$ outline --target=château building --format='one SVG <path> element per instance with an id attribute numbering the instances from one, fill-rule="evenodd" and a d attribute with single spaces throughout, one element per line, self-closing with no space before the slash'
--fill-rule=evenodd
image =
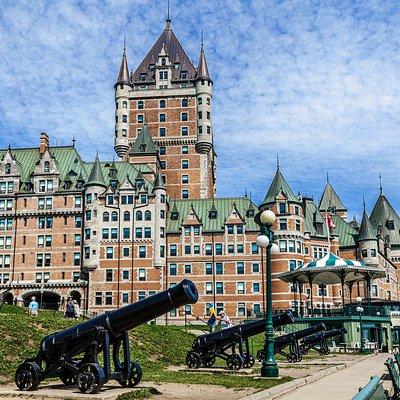
<path id="1" fill-rule="evenodd" d="M 9 148 L 0 151 L 0 286 L 6 301 L 25 304 L 34 294 L 44 307 L 61 306 L 69 295 L 78 300 L 84 308 L 92 312 L 102 312 L 136 301 L 175 284 L 185 277 L 194 280 L 200 294 L 199 303 L 171 312 L 169 316 L 172 320 L 183 318 L 184 313 L 203 316 L 211 304 L 238 320 L 264 308 L 264 278 L 265 258 L 256 245 L 259 228 L 253 219 L 259 208 L 246 196 L 235 198 L 215 198 L 216 155 L 213 142 L 212 107 L 212 82 L 202 42 L 197 66 L 193 65 L 172 30 L 171 22 L 168 18 L 163 32 L 134 71 L 129 71 L 127 54 L 124 50 L 115 88 L 115 149 L 119 161 L 101 161 L 97 155 L 93 163 L 84 161 L 75 146 L 53 146 L 47 134 L 41 133 L 38 148 Z M 273 253 L 273 304 L 276 309 L 309 306 L 311 288 L 304 285 L 300 294 L 297 287 L 277 279 L 279 274 L 324 256 L 330 251 L 344 258 L 357 259 L 386 270 L 386 278 L 371 282 L 372 298 L 378 300 L 399 300 L 397 267 L 400 262 L 400 218 L 381 190 L 370 218 L 364 208 L 362 221 L 348 220 L 347 209 L 328 180 L 318 205 L 311 198 L 294 193 L 278 166 L 259 209 L 271 208 L 278 217 L 273 227 L 278 250 Z M 340 307 L 342 295 L 340 286 L 313 286 L 314 307 Z M 345 288 L 345 297 L 365 295 L 365 283 Z M 334 228 L 327 232 L 327 213 L 333 214 Z"/>

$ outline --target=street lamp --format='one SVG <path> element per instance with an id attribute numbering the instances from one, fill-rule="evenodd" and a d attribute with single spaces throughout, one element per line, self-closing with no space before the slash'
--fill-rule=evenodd
<path id="1" fill-rule="evenodd" d="M 357 305 L 356 310 L 359 314 L 360 328 L 360 339 L 361 337 L 360 344 L 360 352 L 363 352 L 364 350 L 363 341 L 363 337 L 362 318 L 362 314 L 364 310 L 365 309 L 361 306 L 362 302 L 362 299 L 359 295 L 356 299 L 358 306 Z"/>
<path id="2" fill-rule="evenodd" d="M 266 248 L 266 289 L 267 307 L 266 324 L 264 350 L 264 359 L 262 364 L 261 373 L 261 377 L 279 377 L 279 372 L 274 351 L 274 334 L 272 314 L 272 284 L 271 271 L 272 267 L 271 256 L 274 236 L 271 228 L 276 218 L 275 214 L 269 209 L 255 215 L 255 221 L 260 227 L 260 234 L 257 238 L 256 242 L 257 246 L 261 248 L 261 252 Z"/>

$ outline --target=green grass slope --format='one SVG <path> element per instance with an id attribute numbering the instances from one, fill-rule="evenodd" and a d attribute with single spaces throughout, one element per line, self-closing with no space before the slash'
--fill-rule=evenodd
<path id="1" fill-rule="evenodd" d="M 130 332 L 131 352 L 131 357 L 139 362 L 143 370 L 143 380 L 149 381 L 162 382 L 215 384 L 233 388 L 246 387 L 266 388 L 290 380 L 289 378 L 284 378 L 278 381 L 257 379 L 246 376 L 241 376 L 234 372 L 229 371 L 225 373 L 213 374 L 168 370 L 168 366 L 184 365 L 187 352 L 190 348 L 194 338 L 192 334 L 186 332 L 183 327 L 171 326 L 141 325 Z M 13 380 L 14 373 L 18 365 L 26 358 L 36 355 L 42 337 L 63 329 L 76 323 L 65 319 L 61 314 L 50 311 L 41 311 L 37 318 L 32 318 L 21 308 L 10 306 L 4 306 L 0 313 L 0 383 L 4 384 Z M 257 340 L 257 348 L 260 345 Z"/>

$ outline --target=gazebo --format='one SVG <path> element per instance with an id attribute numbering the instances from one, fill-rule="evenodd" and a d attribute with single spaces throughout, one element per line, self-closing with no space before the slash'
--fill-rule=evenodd
<path id="1" fill-rule="evenodd" d="M 350 293 L 350 303 L 351 301 L 351 289 L 354 283 L 358 281 L 364 281 L 366 284 L 366 299 L 370 301 L 371 295 L 370 290 L 371 280 L 386 276 L 385 271 L 380 268 L 367 266 L 363 261 L 349 260 L 341 258 L 330 252 L 327 255 L 320 259 L 307 263 L 302 266 L 287 272 L 279 274 L 277 277 L 286 282 L 291 283 L 296 287 L 297 284 L 301 285 L 307 282 L 311 289 L 310 299 L 311 303 L 311 312 L 313 315 L 313 297 L 312 284 L 321 284 L 326 285 L 341 284 L 342 292 L 342 307 L 345 303 L 344 290 L 345 283 L 349 287 Z M 296 295 L 296 289 L 294 289 L 294 295 Z"/>

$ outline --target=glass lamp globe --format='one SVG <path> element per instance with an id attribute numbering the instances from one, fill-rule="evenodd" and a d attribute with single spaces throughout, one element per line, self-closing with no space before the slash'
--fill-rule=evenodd
<path id="1" fill-rule="evenodd" d="M 259 235 L 256 240 L 256 245 L 261 248 L 266 248 L 269 244 L 269 238 L 265 235 Z"/>
<path id="2" fill-rule="evenodd" d="M 363 307 L 358 306 L 356 309 L 357 312 L 362 313 L 364 311 Z"/>
<path id="3" fill-rule="evenodd" d="M 272 254 L 276 254 L 280 252 L 279 246 L 275 243 L 273 243 L 271 247 L 271 252 Z"/>
<path id="4" fill-rule="evenodd" d="M 266 210 L 262 212 L 260 216 L 260 220 L 262 224 L 272 225 L 274 222 L 276 218 L 276 217 L 273 211 L 271 210 Z"/>
<path id="5" fill-rule="evenodd" d="M 361 303 L 362 301 L 362 299 L 359 295 L 356 299 L 357 304 L 358 303 Z"/>

